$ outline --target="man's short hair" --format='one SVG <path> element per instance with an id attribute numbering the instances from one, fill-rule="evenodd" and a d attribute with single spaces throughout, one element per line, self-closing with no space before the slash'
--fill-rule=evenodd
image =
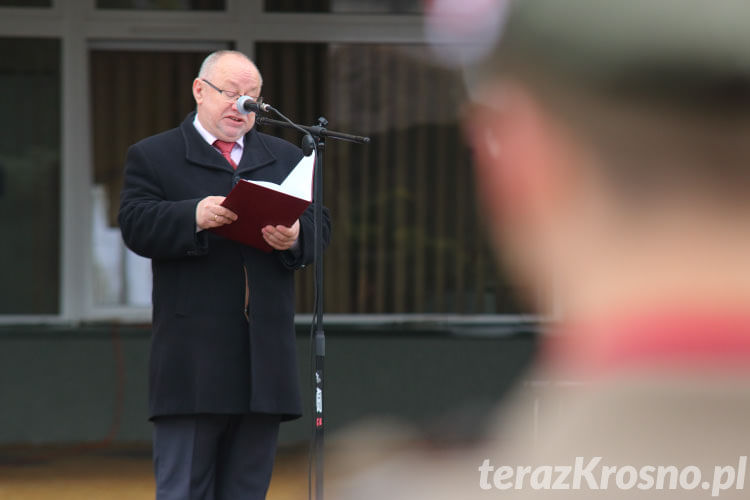
<path id="1" fill-rule="evenodd" d="M 257 69 L 260 80 L 261 86 L 263 81 L 260 72 L 254 62 L 246 55 L 240 51 L 224 49 L 212 52 L 203 60 L 198 73 L 198 78 L 208 78 L 211 74 L 217 62 L 225 55 L 235 55 L 243 58 L 252 64 Z"/>

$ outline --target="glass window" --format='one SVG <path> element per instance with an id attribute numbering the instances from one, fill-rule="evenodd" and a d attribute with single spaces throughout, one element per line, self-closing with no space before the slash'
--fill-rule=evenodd
<path id="1" fill-rule="evenodd" d="M 59 309 L 60 268 L 59 264 L 60 246 L 60 46 L 59 39 L 0 38 L 0 114 L 5 125 L 0 136 L 0 226 L 3 236 L 3 243 L 0 247 L 0 314 L 57 314 Z"/>
<path id="2" fill-rule="evenodd" d="M 95 306 L 148 306 L 151 302 L 151 276 L 150 261 L 136 255 L 124 246 L 117 223 L 117 216 L 127 148 L 138 140 L 178 126 L 189 112 L 195 108 L 191 87 L 201 62 L 208 52 L 184 52 L 92 50 L 90 54 L 94 177 L 92 186 L 94 291 Z"/>
<path id="3" fill-rule="evenodd" d="M 366 14 L 421 14 L 423 10 L 423 0 L 266 0 L 264 9 L 269 12 L 304 12 Z"/>
<path id="4" fill-rule="evenodd" d="M 423 47 L 411 45 L 327 44 L 269 42 L 256 45 L 256 60 L 264 78 L 263 96 L 288 116 L 311 125 L 321 114 L 329 119 L 331 129 L 371 136 L 372 142 L 365 146 L 330 140 L 326 145 L 326 204 L 332 211 L 334 235 L 326 257 L 326 313 L 523 313 L 517 302 L 518 291 L 498 273 L 477 214 L 470 154 L 462 142 L 456 115 L 465 94 L 460 74 L 430 63 Z M 128 146 L 145 137 L 178 125 L 194 106 L 190 85 L 206 53 L 92 50 L 91 61 L 94 162 L 93 196 L 95 305 L 149 305 L 151 281 L 149 263 L 123 247 L 116 221 L 125 154 Z M 312 270 L 298 273 L 297 301 L 299 313 L 312 311 Z M 289 130 L 265 127 L 261 130 L 299 144 L 300 136 Z"/>
<path id="5" fill-rule="evenodd" d="M 498 273 L 477 213 L 470 153 L 463 144 L 457 118 L 459 107 L 464 99 L 464 87 L 459 73 L 431 64 L 423 47 L 406 45 L 259 43 L 256 47 L 257 63 L 264 77 L 263 97 L 289 117 L 311 125 L 322 114 L 330 121 L 330 129 L 371 136 L 369 146 L 330 140 L 326 143 L 325 172 L 325 204 L 330 208 L 333 220 L 333 239 L 326 255 L 326 313 L 520 313 L 516 292 Z M 298 311 L 312 310 L 312 273 L 298 274 Z M 299 143 L 300 135 L 288 130 L 263 127 L 263 131 Z"/>
<path id="6" fill-rule="evenodd" d="M 225 10 L 225 0 L 97 0 L 96 7 L 103 9 L 123 9 L 146 10 L 201 10 L 205 11 L 218 10 Z"/>

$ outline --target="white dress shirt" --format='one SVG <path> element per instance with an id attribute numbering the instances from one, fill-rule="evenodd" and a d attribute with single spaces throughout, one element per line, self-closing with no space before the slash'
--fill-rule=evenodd
<path id="1" fill-rule="evenodd" d="M 216 150 L 220 152 L 214 145 L 214 142 L 219 139 L 206 130 L 200 122 L 196 113 L 193 123 L 194 126 L 203 139 Z M 239 165 L 243 153 L 244 143 L 244 136 L 241 136 L 235 143 L 231 152 L 230 155 L 235 164 Z"/>

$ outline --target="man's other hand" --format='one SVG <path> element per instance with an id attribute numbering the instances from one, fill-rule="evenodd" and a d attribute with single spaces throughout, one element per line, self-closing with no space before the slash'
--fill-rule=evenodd
<path id="1" fill-rule="evenodd" d="M 299 219 L 290 227 L 286 227 L 281 225 L 275 226 L 267 225 L 262 230 L 264 240 L 274 249 L 283 251 L 292 248 L 297 241 L 299 234 Z"/>

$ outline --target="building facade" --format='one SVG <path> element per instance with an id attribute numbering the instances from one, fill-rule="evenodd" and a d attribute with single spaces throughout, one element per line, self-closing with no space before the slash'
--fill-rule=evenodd
<path id="1" fill-rule="evenodd" d="M 423 344 L 407 344 L 416 351 L 454 337 L 492 342 L 492 352 L 521 364 L 527 348 L 504 350 L 505 335 L 532 330 L 534 321 L 516 299 L 520 294 L 503 279 L 489 251 L 475 204 L 470 153 L 461 141 L 460 114 L 466 91 L 459 71 L 440 62 L 426 45 L 422 1 L 354 0 L 4 0 L 0 2 L 0 111 L 5 123 L 0 139 L 0 332 L 2 367 L 2 400 L 12 402 L 0 428 L 0 442 L 93 439 L 103 434 L 112 412 L 140 422 L 150 313 L 150 265 L 123 246 L 116 220 L 125 151 L 135 141 L 177 125 L 194 107 L 190 86 L 204 56 L 215 49 L 230 48 L 243 51 L 256 61 L 264 77 L 263 98 L 298 122 L 311 124 L 324 115 L 333 129 L 372 137 L 369 146 L 329 141 L 326 147 L 325 202 L 332 211 L 334 236 L 326 257 L 326 320 L 334 334 L 346 336 L 356 352 L 357 335 L 377 336 L 385 357 L 395 339 L 423 338 Z M 302 351 L 307 347 L 304 333 L 313 305 L 312 270 L 298 276 L 297 298 Z M 53 426 L 48 421 L 47 407 L 71 416 L 87 413 L 97 425 Z M 465 364 L 466 378 L 481 376 L 482 368 L 469 358 Z M 143 437 L 144 428 L 137 424 L 122 431 L 126 439 Z M 269 128 L 265 131 L 299 142 L 297 133 Z M 480 356 L 475 344 L 452 346 Z M 411 370 L 406 365 L 397 372 L 407 377 Z M 429 364 L 443 359 L 426 356 Z"/>

